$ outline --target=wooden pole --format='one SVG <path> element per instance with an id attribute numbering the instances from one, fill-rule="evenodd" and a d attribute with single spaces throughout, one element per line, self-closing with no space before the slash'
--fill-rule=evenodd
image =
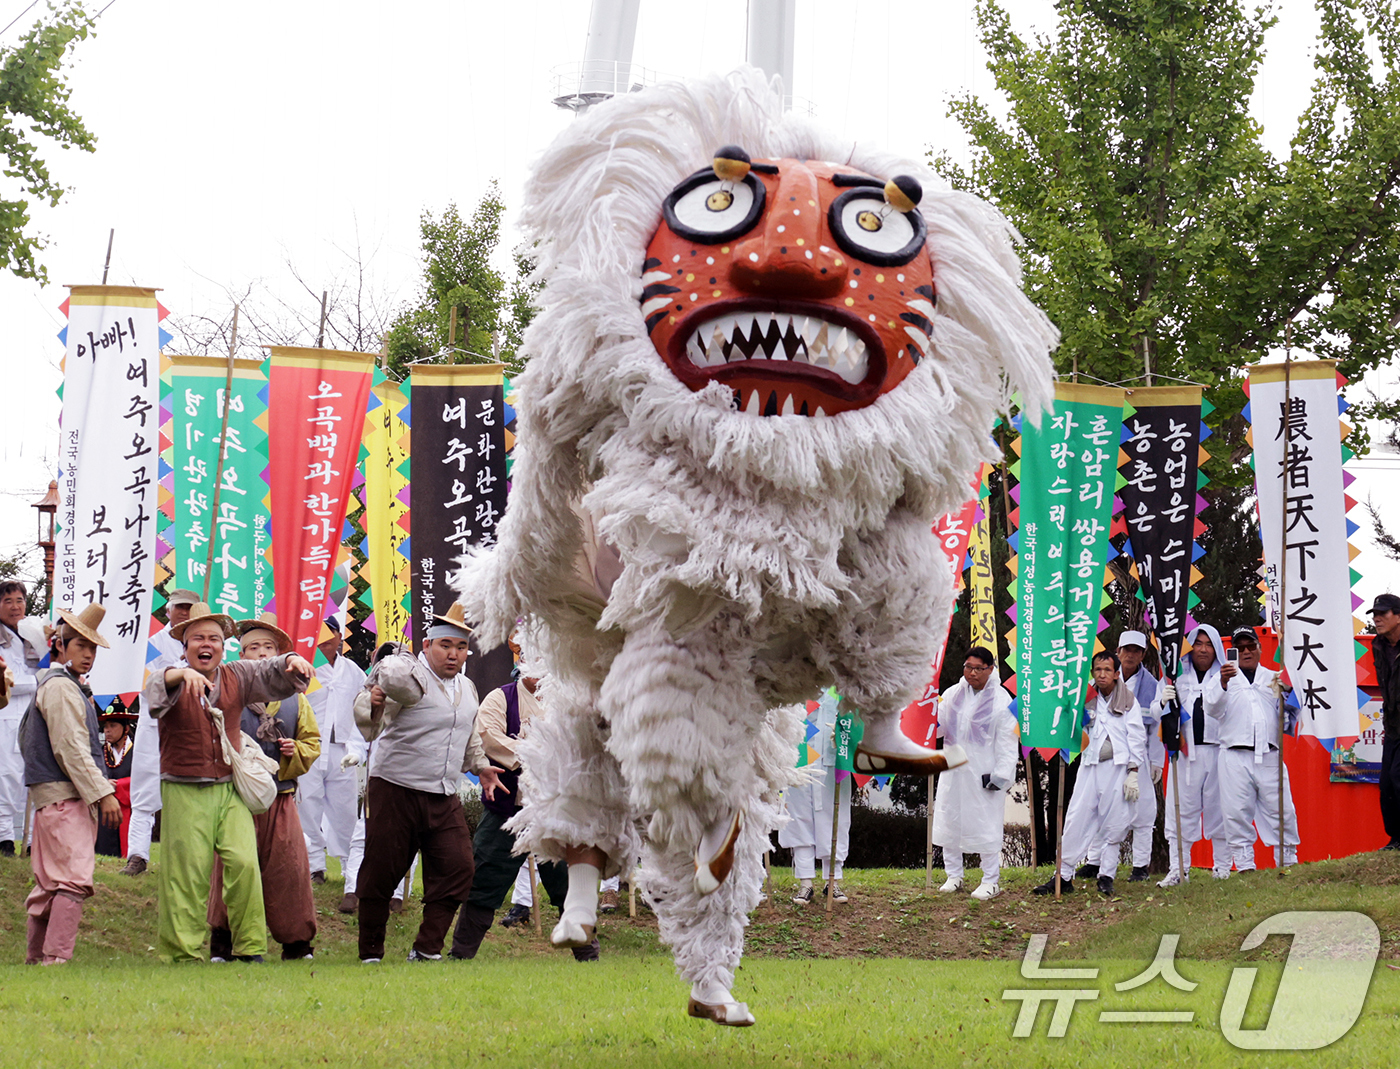
<path id="1" fill-rule="evenodd" d="M 114 228 L 109 230 L 109 239 L 103 271 L 102 284 L 106 286 L 107 282 L 114 239 Z"/>
<path id="2" fill-rule="evenodd" d="M 834 893 L 836 859 L 839 825 L 841 782 L 840 778 L 835 778 L 833 794 L 833 812 L 831 849 L 828 860 L 828 872 L 826 884 L 826 913 L 830 913 L 833 905 Z M 833 776 L 836 777 L 836 770 L 833 770 Z"/>
<path id="3" fill-rule="evenodd" d="M 1028 752 L 1024 758 L 1030 816 L 1030 862 L 1032 868 L 1038 867 L 1038 849 L 1035 831 L 1036 831 L 1035 776 L 1030 755 Z"/>
<path id="4" fill-rule="evenodd" d="M 927 779 L 926 848 L 926 891 L 932 890 L 933 811 L 934 807 L 934 777 L 931 773 Z"/>
<path id="5" fill-rule="evenodd" d="M 1144 333 L 1142 340 L 1142 349 L 1144 365 L 1144 377 L 1146 386 L 1152 387 L 1152 375 L 1149 351 L 1149 343 L 1147 335 Z"/>
<path id="6" fill-rule="evenodd" d="M 233 381 L 239 310 L 237 303 L 234 309 L 226 371 L 226 380 L 223 398 L 220 434 L 213 495 L 211 505 L 205 573 L 201 600 L 207 605 L 216 548 L 216 536 L 218 529 L 218 509 L 223 469 L 227 453 L 226 437 L 229 420 L 229 411 Z"/>
<path id="7" fill-rule="evenodd" d="M 765 893 L 771 908 L 774 904 L 772 889 L 771 851 L 765 849 L 764 856 L 765 882 Z"/>
<path id="8" fill-rule="evenodd" d="M 327 315 L 327 303 L 328 291 L 323 291 L 321 302 L 320 317 L 316 347 L 321 349 L 324 345 L 324 332 Z"/>
<path id="9" fill-rule="evenodd" d="M 636 886 L 637 868 L 635 865 L 630 871 L 628 875 L 628 901 L 629 917 L 634 918 L 637 916 L 636 904 Z"/>
<path id="10" fill-rule="evenodd" d="M 542 936 L 542 927 L 536 864 L 534 856 L 530 853 L 528 860 L 529 877 L 531 889 L 531 910 L 533 927 L 537 937 Z"/>
<path id="11" fill-rule="evenodd" d="M 457 308 L 455 304 L 450 308 L 448 351 L 449 359 L 455 354 L 455 340 L 457 324 Z"/>
<path id="12" fill-rule="evenodd" d="M 1171 758 L 1172 771 L 1171 769 L 1172 787 L 1175 815 L 1177 850 L 1177 867 L 1178 883 L 1185 881 L 1185 860 L 1183 854 L 1183 846 L 1178 777 L 1180 749 Z"/>
<path id="13" fill-rule="evenodd" d="M 1055 896 L 1057 900 L 1061 898 L 1061 869 L 1063 853 L 1062 835 L 1063 831 L 1064 801 L 1064 781 L 1067 770 L 1067 764 L 1061 751 L 1056 757 L 1060 762 L 1060 772 L 1057 787 L 1056 838 L 1055 861 Z"/>

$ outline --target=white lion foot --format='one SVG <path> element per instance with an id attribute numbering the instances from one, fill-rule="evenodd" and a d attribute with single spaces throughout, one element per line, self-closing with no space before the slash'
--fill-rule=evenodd
<path id="1" fill-rule="evenodd" d="M 693 984 L 688 1004 L 688 1015 L 709 1020 L 720 1025 L 736 1027 L 745 1027 L 755 1024 L 755 1019 L 746 1004 L 734 1001 L 731 992 L 717 982 Z"/>
<path id="2" fill-rule="evenodd" d="M 743 812 L 736 810 L 730 815 L 707 828 L 695 852 L 694 889 L 699 896 L 706 896 L 716 891 L 730 873 L 734 865 L 737 839 L 743 827 Z"/>
<path id="3" fill-rule="evenodd" d="M 949 746 L 942 750 L 927 749 L 913 742 L 900 731 L 897 718 L 885 717 L 867 723 L 864 737 L 858 747 L 853 763 L 855 772 L 862 774 L 885 775 L 897 773 L 926 776 L 960 766 L 967 762 L 966 754 L 960 746 Z"/>

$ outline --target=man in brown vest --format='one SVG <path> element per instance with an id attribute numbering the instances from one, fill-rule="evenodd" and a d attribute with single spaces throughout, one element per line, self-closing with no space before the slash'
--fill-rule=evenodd
<path id="1" fill-rule="evenodd" d="M 160 863 L 158 953 L 163 961 L 202 960 L 211 875 L 216 852 L 224 864 L 223 891 L 235 960 L 261 961 L 266 949 L 266 921 L 252 815 L 233 786 L 231 765 L 225 759 L 212 710 L 221 709 L 229 750 L 241 749 L 241 714 L 246 705 L 289 698 L 304 690 L 315 673 L 308 661 L 292 653 L 264 660 L 223 663 L 224 641 L 234 635 L 234 621 L 201 602 L 193 607 L 189 620 L 171 629 L 172 636 L 183 643 L 187 668 L 170 668 L 151 677 L 143 693 L 143 703 L 160 725 L 162 809 L 162 854 Z"/>

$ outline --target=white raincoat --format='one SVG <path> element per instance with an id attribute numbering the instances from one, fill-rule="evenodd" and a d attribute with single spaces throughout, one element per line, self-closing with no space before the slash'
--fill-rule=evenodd
<path id="1" fill-rule="evenodd" d="M 1000 685 L 991 681 L 978 693 L 964 679 L 944 693 L 939 704 L 939 735 L 948 744 L 962 745 L 969 757 L 966 764 L 940 774 L 935 802 L 932 837 L 935 844 L 964 853 L 996 853 L 1001 850 L 1004 821 L 1005 791 L 1014 783 L 1018 753 L 1016 722 L 1011 712 L 1011 695 Z M 984 788 L 982 774 L 990 774 L 997 790 Z"/>

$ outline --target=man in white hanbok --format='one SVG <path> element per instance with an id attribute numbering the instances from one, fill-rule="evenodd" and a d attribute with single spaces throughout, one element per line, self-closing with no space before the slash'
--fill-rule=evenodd
<path id="1" fill-rule="evenodd" d="M 1062 893 L 1071 893 L 1076 859 L 1086 856 L 1095 841 L 1103 841 L 1096 888 L 1107 897 L 1113 894 L 1120 846 L 1132 824 L 1140 795 L 1139 772 L 1147 763 L 1146 734 L 1141 709 L 1132 691 L 1120 680 L 1118 655 L 1102 650 L 1094 656 L 1092 668 L 1094 687 L 1085 709 L 1088 725 L 1087 740 L 1079 758 L 1080 768 L 1066 818 L 1060 872 Z M 1053 878 L 1032 890 L 1039 895 L 1054 894 L 1056 882 Z"/>
<path id="2" fill-rule="evenodd" d="M 816 895 L 813 885 L 817 860 L 821 859 L 823 880 L 834 881 L 832 896 L 834 902 L 844 903 L 848 900 L 840 884 L 844 861 L 848 854 L 851 798 L 854 785 L 843 780 L 837 824 L 838 831 L 834 867 L 831 858 L 833 810 L 837 787 L 835 730 L 839 699 L 828 691 L 819 701 L 817 711 L 810 715 L 819 733 L 814 737 L 820 756 L 815 768 L 821 772 L 821 777 L 783 791 L 783 800 L 789 820 L 778 831 L 779 844 L 792 850 L 794 874 L 800 885 L 792 901 L 800 906 L 810 903 Z"/>
<path id="3" fill-rule="evenodd" d="M 969 650 L 963 665 L 963 679 L 942 695 L 938 709 L 938 734 L 948 746 L 960 745 L 967 754 L 967 763 L 939 774 L 933 816 L 932 841 L 942 848 L 947 879 L 939 891 L 951 894 L 964 888 L 964 854 L 979 853 L 983 877 L 970 896 L 984 901 L 999 894 L 1000 853 L 1003 845 L 1005 794 L 1015 780 L 1018 735 L 1009 693 L 994 679 L 995 657 L 986 647 L 976 646 Z"/>
<path id="4" fill-rule="evenodd" d="M 1256 869 L 1254 843 L 1256 834 L 1268 846 L 1274 847 L 1275 862 L 1280 868 L 1295 864 L 1300 840 L 1287 770 L 1281 762 L 1279 704 L 1284 688 L 1278 674 L 1260 665 L 1260 647 L 1256 633 L 1248 627 L 1236 630 L 1231 643 L 1239 652 L 1238 664 L 1227 662 L 1207 685 L 1206 709 L 1219 723 L 1220 750 L 1218 768 L 1222 817 L 1235 867 L 1242 873 Z M 1284 842 L 1279 846 L 1280 774 L 1283 778 Z"/>
<path id="5" fill-rule="evenodd" d="M 1177 787 L 1166 786 L 1164 827 L 1169 849 L 1169 870 L 1159 887 L 1177 886 L 1182 872 L 1189 878 L 1191 852 L 1195 842 L 1205 836 L 1213 844 L 1213 876 L 1221 879 L 1229 877 L 1231 857 L 1222 814 L 1218 772 L 1219 754 L 1219 711 L 1211 712 L 1212 695 L 1221 695 L 1218 686 L 1212 690 L 1209 684 L 1218 679 L 1226 655 L 1217 629 L 1201 623 L 1188 636 L 1192 650 L 1183 658 L 1175 683 L 1166 682 L 1161 690 L 1164 709 L 1175 699 L 1181 712 L 1178 724 L 1176 714 L 1163 713 L 1163 733 L 1180 737 L 1181 751 L 1172 771 L 1180 776 Z M 1180 834 L 1178 838 L 1176 806 L 1180 802 Z"/>
<path id="6" fill-rule="evenodd" d="M 0 681 L 0 692 L 7 693 L 8 701 L 0 709 L 0 856 L 13 857 L 22 852 L 26 809 L 25 763 L 20 747 L 19 725 L 36 694 L 40 662 L 47 653 L 47 640 L 41 619 L 26 617 L 27 589 L 24 583 L 11 579 L 0 583 L 0 674 L 9 671 L 12 681 L 7 690 Z"/>

